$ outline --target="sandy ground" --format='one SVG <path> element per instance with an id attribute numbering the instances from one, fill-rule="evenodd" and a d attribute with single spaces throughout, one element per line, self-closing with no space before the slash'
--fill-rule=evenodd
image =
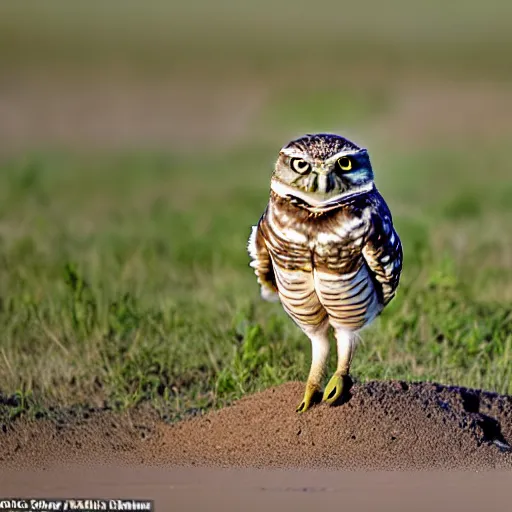
<path id="1" fill-rule="evenodd" d="M 64 412 L 52 420 L 18 420 L 2 427 L 4 433 L 0 453 L 1 465 L 19 468 L 47 467 L 62 464 L 118 463 L 161 465 L 180 465 L 267 468 L 406 470 L 459 469 L 465 470 L 512 469 L 512 397 L 479 391 L 431 384 L 409 384 L 397 381 L 354 385 L 342 405 L 334 407 L 321 404 L 301 415 L 294 411 L 303 394 L 303 383 L 293 382 L 245 397 L 229 407 L 171 425 L 165 423 L 149 410 L 139 409 L 122 415 L 99 409 L 72 415 Z"/>
<path id="2" fill-rule="evenodd" d="M 28 76 L 0 76 L 0 154 L 18 154 L 26 151 L 55 149 L 86 150 L 122 150 L 127 149 L 196 151 L 229 149 L 247 138 L 251 122 L 256 118 L 264 103 L 266 94 L 266 89 L 246 81 L 203 84 L 197 81 L 164 78 L 145 80 L 113 76 L 78 77 L 66 76 L 49 77 L 29 74 Z"/>
<path id="3" fill-rule="evenodd" d="M 342 403 L 334 407 L 319 404 L 301 416 L 294 412 L 304 385 L 294 382 L 243 398 L 229 407 L 171 425 L 164 423 L 152 412 L 143 408 L 120 415 L 100 409 L 58 414 L 52 421 L 20 419 L 2 427 L 0 483 L 2 496 L 35 495 L 41 497 L 117 497 L 155 499 L 159 509 L 194 510 L 259 510 L 263 507 L 292 507 L 298 510 L 310 510 L 312 505 L 353 506 L 363 510 L 431 510 L 454 502 L 453 510 L 505 510 L 509 497 L 507 484 L 512 483 L 512 397 L 474 390 L 430 384 L 411 384 L 394 381 L 354 385 Z"/>
<path id="4" fill-rule="evenodd" d="M 511 473 L 501 472 L 468 473 L 454 472 L 350 472 L 299 470 L 278 470 L 182 468 L 163 468 L 100 466 L 82 467 L 73 466 L 65 468 L 42 471 L 10 472 L 0 471 L 3 493 L 13 496 L 58 498 L 100 498 L 153 499 L 157 511 L 171 510 L 202 511 L 208 510 L 239 511 L 284 510 L 305 511 L 334 508 L 381 512 L 402 511 L 428 512 L 443 510 L 471 512 L 508 510 Z"/>
<path id="5" fill-rule="evenodd" d="M 144 80 L 114 75 L 82 76 L 6 75 L 0 78 L 0 156 L 42 149 L 103 150 L 143 149 L 181 151 L 227 150 L 250 140 L 276 141 L 278 145 L 293 135 L 273 126 L 261 125 L 261 116 L 269 107 L 272 90 L 270 85 L 250 77 L 227 81 L 169 77 Z M 512 113 L 512 94 L 507 86 L 497 83 L 473 82 L 424 81 L 417 79 L 389 86 L 390 106 L 386 111 L 355 131 L 368 140 L 416 148 L 477 141 L 489 142 L 509 136 Z"/>
<path id="6" fill-rule="evenodd" d="M 229 407 L 171 425 L 164 423 L 152 412 L 143 408 L 120 415 L 102 409 L 58 413 L 52 421 L 19 419 L 1 428 L 0 468 L 1 496 L 14 496 L 154 499 L 158 510 L 244 510 L 279 509 L 310 510 L 314 507 L 354 507 L 358 510 L 397 511 L 465 510 L 506 510 L 509 503 L 509 488 L 512 481 L 512 397 L 468 389 L 393 381 L 354 385 L 339 407 L 318 405 L 303 415 L 295 414 L 295 407 L 301 397 L 304 384 L 293 382 L 243 398 Z"/>

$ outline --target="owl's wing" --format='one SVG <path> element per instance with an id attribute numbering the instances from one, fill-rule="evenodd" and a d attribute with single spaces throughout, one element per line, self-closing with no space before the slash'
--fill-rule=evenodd
<path id="1" fill-rule="evenodd" d="M 380 293 L 380 298 L 383 306 L 389 303 L 394 296 L 399 283 L 402 266 L 403 254 L 401 242 L 392 224 L 392 217 L 383 199 L 377 205 L 376 209 L 372 211 L 370 228 L 365 245 L 362 252 L 367 264 L 373 275 L 374 280 Z"/>
<path id="2" fill-rule="evenodd" d="M 279 300 L 277 289 L 276 280 L 272 263 L 261 229 L 261 219 L 257 226 L 253 226 L 251 234 L 248 243 L 248 250 L 251 260 L 250 265 L 254 270 L 261 288 L 261 295 L 263 299 L 272 302 Z"/>

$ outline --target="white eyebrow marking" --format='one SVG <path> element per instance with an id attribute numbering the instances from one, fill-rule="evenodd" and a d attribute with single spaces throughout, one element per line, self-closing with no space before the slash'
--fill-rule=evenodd
<path id="1" fill-rule="evenodd" d="M 285 156 L 289 158 L 299 158 L 303 159 L 309 163 L 313 164 L 315 161 L 309 154 L 305 152 L 299 151 L 295 148 L 284 148 L 280 150 L 280 154 Z M 343 156 L 347 156 L 361 154 L 366 154 L 368 153 L 366 148 L 361 148 L 357 149 L 349 149 L 341 151 L 328 158 L 323 161 L 326 163 L 333 163 L 339 158 Z"/>
<path id="2" fill-rule="evenodd" d="M 290 158 L 299 158 L 303 159 L 309 163 L 314 163 L 314 159 L 311 158 L 309 154 L 302 152 L 294 150 L 293 149 L 290 151 L 286 149 L 284 149 L 279 152 L 283 155 Z"/>

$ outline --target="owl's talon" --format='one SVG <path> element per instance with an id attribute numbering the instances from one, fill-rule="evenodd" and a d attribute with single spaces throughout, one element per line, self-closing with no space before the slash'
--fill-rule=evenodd
<path id="1" fill-rule="evenodd" d="M 313 405 L 318 402 L 318 395 L 320 394 L 320 390 L 319 386 L 315 385 L 307 384 L 303 400 L 296 409 L 296 412 L 301 413 L 306 411 Z"/>
<path id="2" fill-rule="evenodd" d="M 345 388 L 345 381 L 348 377 L 347 375 L 343 375 L 335 373 L 331 378 L 324 391 L 322 401 L 326 402 L 331 405 L 335 403 L 342 395 Z"/>

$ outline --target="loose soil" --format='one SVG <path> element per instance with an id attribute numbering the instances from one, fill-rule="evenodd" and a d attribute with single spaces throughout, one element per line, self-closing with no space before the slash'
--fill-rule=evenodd
<path id="1" fill-rule="evenodd" d="M 229 407 L 171 425 L 165 423 L 148 409 L 140 408 L 120 415 L 104 410 L 58 412 L 54 420 L 18 419 L 0 428 L 0 495 L 4 497 L 139 499 L 153 499 L 157 510 L 221 511 L 302 510 L 342 507 L 361 510 L 430 512 L 434 510 L 495 511 L 507 509 L 512 471 L 512 397 L 475 390 L 420 383 L 412 384 L 394 381 L 353 386 L 343 404 L 333 407 L 319 405 L 300 416 L 294 410 L 302 395 L 304 384 L 293 382 L 244 398 Z"/>
<path id="2" fill-rule="evenodd" d="M 293 382 L 243 398 L 229 407 L 171 425 L 164 423 L 151 411 L 141 408 L 121 415 L 108 411 L 97 411 L 78 415 L 62 414 L 56 421 L 19 419 L 3 427 L 0 461 L 3 467 L 19 468 L 91 463 L 268 468 L 318 468 L 340 470 L 369 469 L 462 469 L 466 470 L 512 469 L 512 397 L 476 390 L 421 383 L 414 384 L 392 381 L 354 385 L 342 405 L 332 407 L 320 404 L 300 416 L 295 410 L 303 391 L 303 384 Z"/>

